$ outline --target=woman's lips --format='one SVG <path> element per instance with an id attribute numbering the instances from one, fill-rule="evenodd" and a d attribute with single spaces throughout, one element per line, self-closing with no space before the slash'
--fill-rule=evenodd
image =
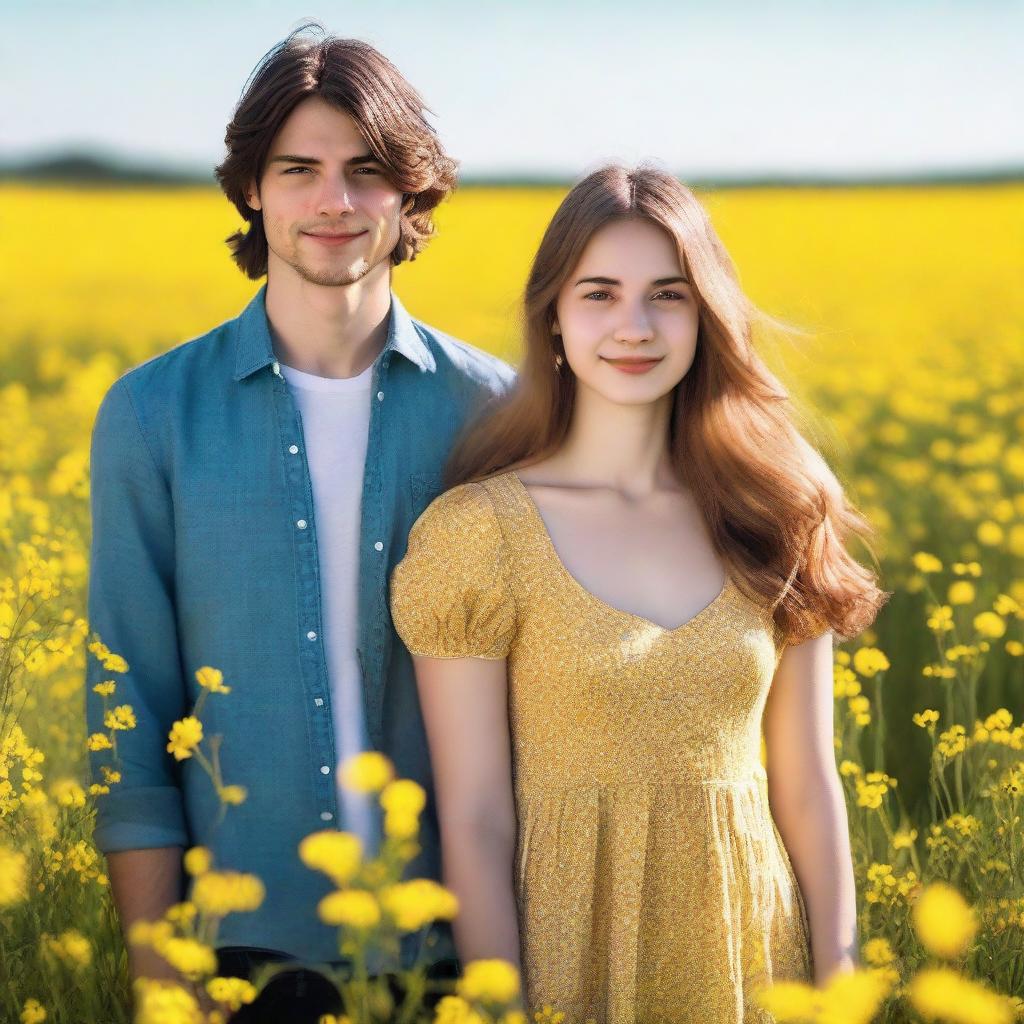
<path id="1" fill-rule="evenodd" d="M 640 361 L 632 360 L 623 360 L 605 359 L 610 365 L 624 373 L 639 374 L 647 372 L 660 362 L 661 358 L 645 360 Z"/>
<path id="2" fill-rule="evenodd" d="M 346 243 L 365 234 L 366 230 L 359 232 L 350 234 L 328 235 L 309 233 L 304 233 L 309 237 L 326 246 L 338 246 Z"/>

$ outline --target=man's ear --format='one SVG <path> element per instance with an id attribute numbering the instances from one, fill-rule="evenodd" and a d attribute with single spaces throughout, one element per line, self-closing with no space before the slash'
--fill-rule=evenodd
<path id="1" fill-rule="evenodd" d="M 259 189 L 254 178 L 246 188 L 245 193 L 246 200 L 251 209 L 257 210 L 261 210 L 262 206 L 259 194 Z"/>

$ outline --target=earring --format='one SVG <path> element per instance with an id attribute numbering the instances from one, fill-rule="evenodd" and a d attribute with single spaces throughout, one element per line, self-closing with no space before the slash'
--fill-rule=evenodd
<path id="1" fill-rule="evenodd" d="M 559 354 L 554 355 L 554 363 L 556 372 L 560 372 L 564 364 L 564 358 Z"/>

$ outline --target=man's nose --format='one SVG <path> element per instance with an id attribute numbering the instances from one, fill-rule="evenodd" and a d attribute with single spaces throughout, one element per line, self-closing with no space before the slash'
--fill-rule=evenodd
<path id="1" fill-rule="evenodd" d="M 353 210 L 350 185 L 345 177 L 327 177 L 320 194 L 318 205 L 318 213 L 328 216 L 336 217 Z"/>

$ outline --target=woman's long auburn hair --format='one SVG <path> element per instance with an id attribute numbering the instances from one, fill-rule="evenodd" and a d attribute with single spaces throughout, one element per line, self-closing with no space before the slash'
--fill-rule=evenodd
<path id="1" fill-rule="evenodd" d="M 776 629 L 791 645 L 830 630 L 841 640 L 851 639 L 869 626 L 892 593 L 878 589 L 875 575 L 850 556 L 843 543 L 852 532 L 868 543 L 874 529 L 846 498 L 834 472 L 795 426 L 788 409 L 789 395 L 756 353 L 752 341 L 752 323 L 767 319 L 742 292 L 733 263 L 694 194 L 671 175 L 647 164 L 631 170 L 614 164 L 595 171 L 570 189 L 547 227 L 529 273 L 524 296 L 525 352 L 514 388 L 494 402 L 461 433 L 445 468 L 445 487 L 476 481 L 548 458 L 562 447 L 572 421 L 576 383 L 553 328 L 557 296 L 595 232 L 615 219 L 644 218 L 663 228 L 676 243 L 681 268 L 688 278 L 700 313 L 694 362 L 675 390 L 670 426 L 670 456 L 678 479 L 690 489 L 704 516 L 716 550 L 742 591 L 771 608 Z"/>

